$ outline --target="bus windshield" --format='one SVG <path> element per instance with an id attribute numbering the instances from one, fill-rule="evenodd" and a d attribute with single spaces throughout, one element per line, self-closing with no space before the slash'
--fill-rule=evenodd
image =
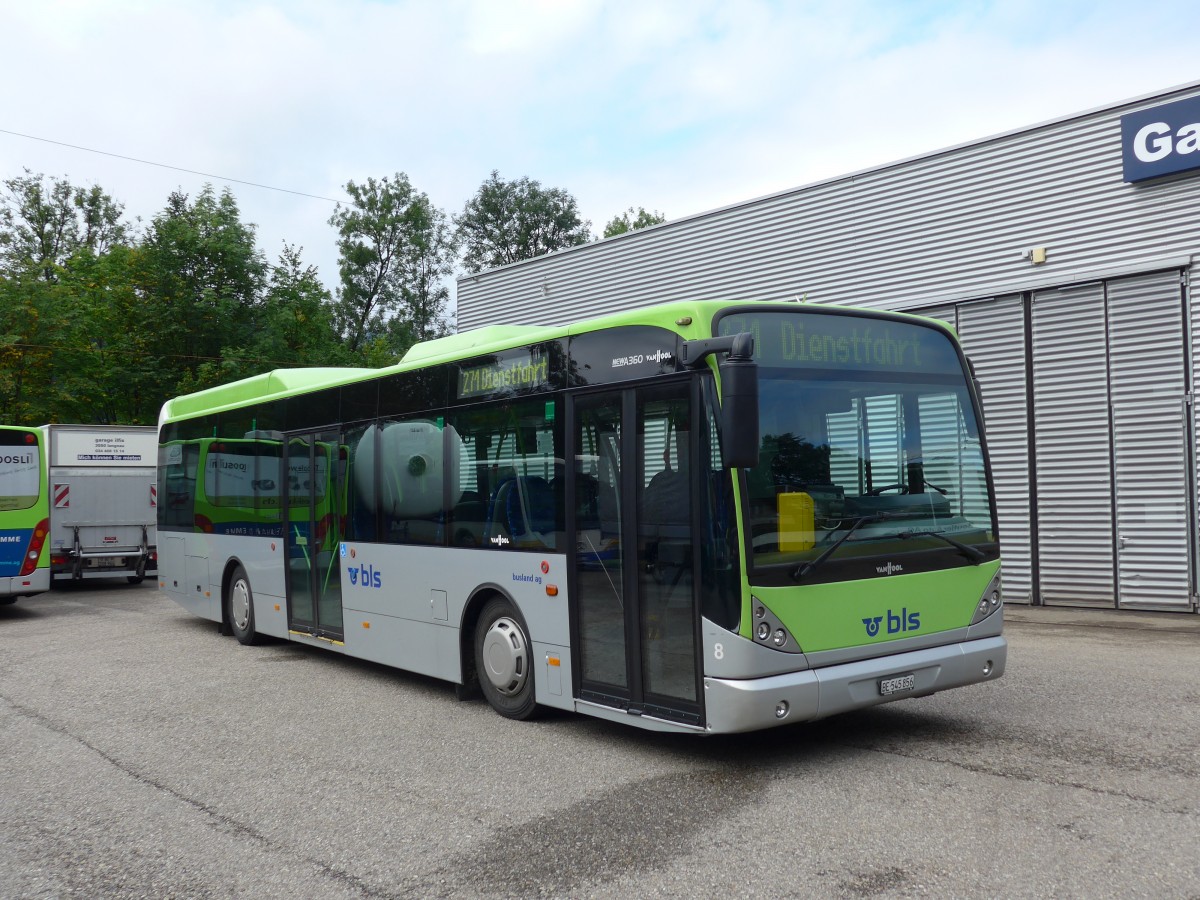
<path id="1" fill-rule="evenodd" d="M 0 433 L 0 511 L 29 509 L 38 501 L 40 490 L 40 453 L 34 432 L 7 430 Z"/>
<path id="2" fill-rule="evenodd" d="M 906 320 L 811 311 L 739 313 L 721 318 L 719 333 L 753 332 L 759 365 L 761 449 L 759 465 L 747 471 L 747 509 L 754 569 L 781 566 L 790 581 L 824 581 L 970 565 L 998 557 L 995 530 L 980 431 L 963 364 L 950 337 L 939 329 Z"/>

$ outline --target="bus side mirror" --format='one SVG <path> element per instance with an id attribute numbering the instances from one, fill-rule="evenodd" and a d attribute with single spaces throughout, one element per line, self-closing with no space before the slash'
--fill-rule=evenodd
<path id="1" fill-rule="evenodd" d="M 749 468 L 758 465 L 760 448 L 758 374 L 757 365 L 751 357 L 741 358 L 732 355 L 720 366 L 722 389 L 722 448 L 725 466 L 732 468 Z"/>
<path id="2" fill-rule="evenodd" d="M 713 338 L 684 341 L 681 345 L 680 359 L 687 368 L 699 368 L 708 356 L 717 353 L 727 354 L 725 361 L 720 363 L 722 407 L 721 424 L 724 465 L 729 468 L 751 468 L 759 463 L 759 419 L 758 370 L 753 358 L 754 338 L 752 333 L 746 332 Z"/>

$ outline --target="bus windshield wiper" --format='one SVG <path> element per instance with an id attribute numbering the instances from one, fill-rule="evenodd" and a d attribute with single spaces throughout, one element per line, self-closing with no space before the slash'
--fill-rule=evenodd
<path id="1" fill-rule="evenodd" d="M 966 544 L 948 536 L 944 532 L 929 530 L 918 531 L 898 532 L 896 538 L 905 539 L 916 537 L 933 537 L 946 543 L 963 553 L 976 567 L 986 560 L 986 555 L 976 547 Z"/>
<path id="2" fill-rule="evenodd" d="M 797 567 L 792 573 L 793 580 L 800 581 L 823 563 L 857 530 L 864 525 L 893 517 L 895 514 L 883 513 L 874 513 L 857 518 L 836 541 L 827 548 L 816 558 Z"/>

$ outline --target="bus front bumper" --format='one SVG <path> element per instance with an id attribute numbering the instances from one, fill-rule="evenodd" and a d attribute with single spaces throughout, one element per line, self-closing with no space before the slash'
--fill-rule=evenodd
<path id="1" fill-rule="evenodd" d="M 741 680 L 706 677 L 704 681 L 708 733 L 736 733 L 813 720 L 906 698 L 925 696 L 939 691 L 997 679 L 1003 674 L 1007 655 L 1007 639 L 999 636 L 763 678 Z M 883 694 L 885 681 L 888 687 L 902 686 L 900 690 Z M 913 676 L 911 689 L 906 685 L 908 675 Z"/>
<path id="2" fill-rule="evenodd" d="M 49 568 L 37 568 L 31 575 L 0 578 L 0 597 L 30 596 L 50 590 L 51 577 Z"/>

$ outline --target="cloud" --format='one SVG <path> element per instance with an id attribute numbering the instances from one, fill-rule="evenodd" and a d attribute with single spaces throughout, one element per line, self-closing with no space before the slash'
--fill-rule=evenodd
<path id="1" fill-rule="evenodd" d="M 1176 85 L 1196 77 L 1189 31 L 1191 5 L 1169 2 L 1130 8 L 1114 2 L 961 2 L 644 0 L 638 3 L 460 0 L 439 3 L 366 0 L 162 3 L 126 0 L 52 2 L 0 6 L 0 31 L 10 37 L 0 72 L 0 128 L 322 197 L 341 198 L 341 184 L 402 171 L 439 206 L 455 214 L 492 169 L 572 191 L 595 229 L 630 205 L 658 209 L 673 219 Z M 208 178 L 0 134 L 0 178 L 14 177 L 26 168 L 101 186 L 144 220 L 159 211 L 174 188 L 194 194 Z M 329 285 L 337 278 L 331 202 L 230 183 L 246 221 L 257 223 L 261 247 L 273 258 L 283 241 L 302 245 Z"/>

